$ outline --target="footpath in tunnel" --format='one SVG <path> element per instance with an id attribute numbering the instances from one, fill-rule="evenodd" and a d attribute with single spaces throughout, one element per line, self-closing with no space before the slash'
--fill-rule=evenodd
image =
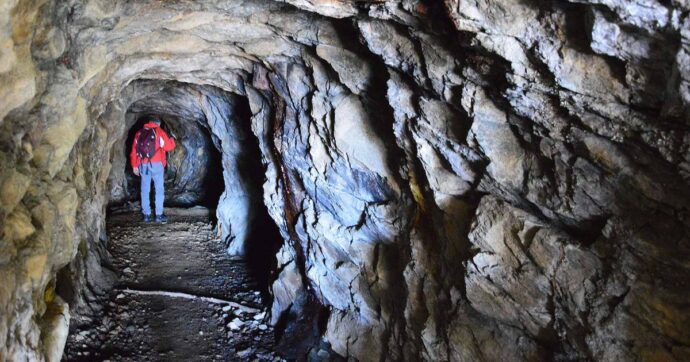
<path id="1" fill-rule="evenodd" d="M 112 256 L 113 266 L 120 278 L 104 304 L 104 317 L 89 326 L 70 333 L 63 360 L 71 361 L 281 361 L 273 350 L 274 336 L 258 285 L 252 278 L 244 261 L 228 257 L 219 239 L 214 234 L 206 208 L 168 210 L 169 220 L 167 224 L 143 223 L 136 212 L 125 210 L 111 214 L 106 222 L 109 239 L 108 249 Z"/>

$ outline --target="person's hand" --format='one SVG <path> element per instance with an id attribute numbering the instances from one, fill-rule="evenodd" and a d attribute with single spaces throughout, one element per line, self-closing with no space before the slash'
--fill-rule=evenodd
<path id="1" fill-rule="evenodd" d="M 135 176 L 140 176 L 140 173 L 138 168 L 133 168 L 133 172 Z"/>

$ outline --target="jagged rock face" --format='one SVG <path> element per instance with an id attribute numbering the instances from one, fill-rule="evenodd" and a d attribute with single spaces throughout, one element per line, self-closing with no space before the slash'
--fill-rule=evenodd
<path id="1" fill-rule="evenodd" d="M 279 272 L 273 286 L 273 322 L 283 315 L 328 311 L 323 336 L 340 355 L 365 360 L 523 360 L 528 359 L 681 360 L 690 353 L 687 303 L 689 270 L 690 100 L 690 23 L 687 3 L 672 1 L 419 1 L 361 2 L 322 0 L 184 2 L 139 4 L 122 1 L 13 1 L 0 4 L 0 150 L 2 198 L 0 260 L 0 355 L 10 359 L 54 359 L 65 323 L 54 323 L 56 310 L 65 313 L 54 287 L 81 319 L 91 299 L 108 288 L 102 237 L 105 205 L 119 197 L 125 176 L 124 140 L 139 111 L 163 114 L 187 135 L 204 126 L 221 154 L 226 198 L 251 194 L 263 180 L 263 201 L 285 240 L 277 256 Z M 261 177 L 237 178 L 238 155 L 248 149 L 233 134 L 257 141 L 264 173 Z M 223 215 L 230 248 L 243 249 L 242 227 L 250 202 Z M 249 104 L 249 119 L 233 116 L 240 98 Z"/>

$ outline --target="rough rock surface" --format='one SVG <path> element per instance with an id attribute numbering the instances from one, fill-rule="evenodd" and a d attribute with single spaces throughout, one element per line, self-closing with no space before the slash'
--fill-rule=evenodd
<path id="1" fill-rule="evenodd" d="M 114 277 L 100 266 L 109 262 L 104 231 L 106 205 L 124 195 L 125 163 L 122 144 L 137 112 L 158 112 L 186 133 L 204 127 L 223 158 L 224 197 L 261 199 L 285 240 L 278 251 L 271 320 L 279 329 L 316 331 L 343 357 L 364 360 L 684 360 L 690 353 L 688 298 L 690 291 L 690 6 L 685 1 L 629 0 L 526 1 L 522 0 L 434 1 L 262 0 L 147 2 L 88 0 L 11 0 L 0 3 L 0 334 L 0 356 L 10 360 L 51 359 L 67 323 L 55 323 L 55 312 L 69 303 L 73 324 L 99 312 L 94 300 L 108 292 Z M 255 201 L 217 209 L 232 252 L 254 245 L 243 227 Z M 248 152 L 263 164 L 258 177 L 230 178 L 238 152 Z M 225 141 L 239 128 L 255 146 Z M 306 332 L 303 355 L 319 340 Z M 248 102 L 245 119 L 229 106 Z"/>

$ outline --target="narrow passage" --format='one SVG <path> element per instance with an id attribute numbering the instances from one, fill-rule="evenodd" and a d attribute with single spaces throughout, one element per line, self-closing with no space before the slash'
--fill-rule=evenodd
<path id="1" fill-rule="evenodd" d="M 111 214 L 106 225 L 109 238 L 108 249 L 112 256 L 113 265 L 120 278 L 104 307 L 105 316 L 87 328 L 70 332 L 64 358 L 69 361 L 111 360 L 118 361 L 280 361 L 273 351 L 274 333 L 268 322 L 267 309 L 263 304 L 257 284 L 249 275 L 244 261 L 230 258 L 225 252 L 222 244 L 213 233 L 207 209 L 198 207 L 190 209 L 165 209 L 170 221 L 165 225 L 140 222 L 138 213 L 125 210 Z"/>

